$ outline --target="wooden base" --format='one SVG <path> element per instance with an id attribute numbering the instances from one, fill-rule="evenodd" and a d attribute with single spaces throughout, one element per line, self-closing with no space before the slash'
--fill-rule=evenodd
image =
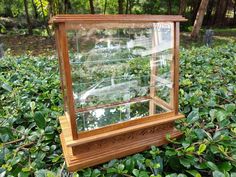
<path id="1" fill-rule="evenodd" d="M 182 134 L 174 128 L 174 121 L 184 117 L 184 116 L 180 114 L 176 116 L 172 116 L 167 119 L 169 121 L 164 121 L 161 117 L 163 118 L 163 115 L 158 117 L 154 124 L 144 125 L 148 123 L 142 123 L 143 128 L 134 128 L 138 125 L 133 126 L 133 131 L 125 132 L 118 134 L 114 134 L 113 136 L 104 136 L 104 139 L 99 138 L 99 140 L 92 139 L 92 141 L 84 141 L 84 143 L 78 143 L 78 140 L 71 140 L 70 136 L 68 132 L 68 126 L 65 125 L 67 121 L 65 117 L 60 117 L 60 121 L 62 130 L 60 137 L 62 145 L 64 157 L 69 171 L 75 171 L 84 168 L 100 164 L 108 161 L 114 159 L 119 158 L 139 152 L 149 149 L 152 144 L 158 146 L 169 143 L 166 139 L 166 134 L 169 134 L 173 138 L 179 137 Z M 99 137 L 103 136 L 100 133 Z M 92 137 L 86 137 L 89 139 Z M 70 143 L 74 141 L 74 144 Z M 85 137 L 81 139 L 86 139 Z M 112 134 L 112 131 L 109 133 Z"/>

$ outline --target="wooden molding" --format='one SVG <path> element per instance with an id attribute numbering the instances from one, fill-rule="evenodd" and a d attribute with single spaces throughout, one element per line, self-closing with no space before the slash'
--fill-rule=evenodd
<path id="1" fill-rule="evenodd" d="M 68 131 L 63 130 L 60 136 L 64 155 L 67 166 L 70 171 L 74 171 L 91 166 L 97 165 L 108 161 L 116 158 L 120 158 L 129 155 L 149 149 L 153 145 L 159 146 L 160 145 L 167 144 L 168 142 L 166 139 L 166 134 L 170 134 L 171 138 L 176 138 L 180 136 L 181 132 L 177 131 L 174 127 L 174 121 L 169 121 L 171 122 L 167 122 L 160 124 L 154 124 L 151 126 L 145 128 L 135 129 L 133 131 L 124 133 L 117 134 L 113 136 L 109 136 L 102 139 L 97 139 L 97 141 L 95 137 L 92 141 L 85 141 L 78 144 L 73 144 L 73 147 L 67 145 L 66 138 L 68 135 Z M 180 118 L 176 116 L 171 119 Z M 180 117 L 183 118 L 183 115 Z M 63 119 L 63 117 L 60 118 Z"/>
<path id="2" fill-rule="evenodd" d="M 68 130 L 68 124 L 65 117 L 60 117 L 60 121 L 62 129 L 62 132 L 60 136 L 63 149 L 64 156 L 69 170 L 73 171 L 92 166 L 100 164 L 116 158 L 120 158 L 129 155 L 149 149 L 152 144 L 157 146 L 162 145 L 168 143 L 166 139 L 166 134 L 169 134 L 173 138 L 179 137 L 182 134 L 174 128 L 174 120 L 176 120 L 185 117 L 180 114 L 177 116 L 169 116 L 169 118 L 162 119 L 160 118 L 155 122 L 145 123 L 116 130 L 98 135 L 90 136 L 80 139 L 76 140 L 72 140 L 71 134 Z"/>

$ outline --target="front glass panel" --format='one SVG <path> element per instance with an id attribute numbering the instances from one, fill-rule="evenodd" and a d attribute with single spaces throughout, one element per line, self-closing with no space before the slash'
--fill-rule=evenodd
<path id="1" fill-rule="evenodd" d="M 90 130 L 116 123 L 160 113 L 168 111 L 164 105 L 158 103 L 160 99 L 168 105 L 170 105 L 173 85 L 171 72 L 173 61 L 173 23 L 145 23 L 141 24 L 111 23 L 100 23 L 96 24 L 82 24 L 76 25 L 76 30 L 68 30 L 67 35 L 68 39 L 73 91 L 77 116 L 77 123 L 78 131 L 83 131 Z"/>

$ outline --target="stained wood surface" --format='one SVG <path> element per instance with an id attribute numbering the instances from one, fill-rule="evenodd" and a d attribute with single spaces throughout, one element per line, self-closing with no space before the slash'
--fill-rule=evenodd
<path id="1" fill-rule="evenodd" d="M 83 144 L 94 141 L 101 140 L 105 138 L 108 138 L 116 136 L 120 134 L 129 133 L 138 130 L 146 128 L 151 127 L 154 125 L 161 125 L 169 122 L 173 122 L 178 119 L 185 117 L 181 114 L 177 115 L 178 116 L 173 116 L 173 113 L 162 113 L 162 114 L 145 118 L 140 118 L 135 120 L 131 120 L 126 122 L 115 124 L 105 127 L 100 128 L 102 129 L 97 129 L 85 132 L 82 132 L 77 135 L 79 139 L 75 140 L 71 138 L 72 136 L 70 129 L 69 123 L 65 117 L 60 117 L 60 122 L 62 129 L 64 133 L 64 137 L 66 141 L 66 145 L 71 147 Z"/>
<path id="2" fill-rule="evenodd" d="M 160 146 L 169 142 L 165 139 L 167 133 L 173 138 L 180 137 L 181 133 L 175 129 L 172 122 L 169 122 L 161 125 L 154 125 L 146 129 L 142 129 L 135 131 L 131 133 L 122 134 L 112 137 L 105 139 L 92 142 L 72 147 L 67 146 L 66 143 L 64 132 L 60 135 L 63 151 L 63 152 L 67 166 L 70 171 L 73 171 L 103 163 L 116 158 L 120 158 L 129 155 L 149 149 L 153 145 Z"/>
<path id="3" fill-rule="evenodd" d="M 179 91 L 179 51 L 180 35 L 180 23 L 178 22 L 177 21 L 174 25 L 174 40 L 175 38 L 174 47 L 174 82 L 173 99 L 173 103 L 174 109 L 176 116 L 178 113 L 178 109 L 179 103 L 178 99 Z"/>
<path id="4" fill-rule="evenodd" d="M 174 22 L 186 21 L 188 20 L 180 15 L 112 15 L 92 14 L 79 14 L 81 15 L 73 14 L 65 14 L 63 15 L 58 15 L 51 18 L 49 22 L 50 24 L 54 23 L 73 22 L 96 22 L 94 23 L 101 22 L 164 22 L 169 21 L 169 22 L 173 21 Z"/>
<path id="5" fill-rule="evenodd" d="M 58 33 L 59 37 L 57 42 L 60 47 L 59 50 L 59 54 L 63 60 L 63 71 L 65 79 L 66 89 L 66 100 L 64 100 L 68 106 L 68 112 L 70 119 L 70 123 L 72 135 L 73 139 L 77 139 L 77 130 L 76 117 L 74 105 L 74 100 L 72 88 L 72 81 L 70 64 L 69 62 L 68 45 L 67 36 L 66 38 L 65 24 L 60 24 L 62 25 L 59 25 Z"/>

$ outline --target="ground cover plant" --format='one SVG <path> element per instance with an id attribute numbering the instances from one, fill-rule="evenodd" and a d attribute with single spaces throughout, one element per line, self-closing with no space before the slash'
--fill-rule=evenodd
<path id="1" fill-rule="evenodd" d="M 181 50 L 180 65 L 181 69 L 180 90 L 180 111 L 186 115 L 186 119 L 176 123 L 176 127 L 183 131 L 183 137 L 178 140 L 169 139 L 170 145 L 158 147 L 153 147 L 148 151 L 131 156 L 118 160 L 113 160 L 105 164 L 92 168 L 85 169 L 73 174 L 73 176 L 92 177 L 105 176 L 112 177 L 127 176 L 146 177 L 150 176 L 154 177 L 165 176 L 198 176 L 232 177 L 236 176 L 236 63 L 236 44 L 228 44 L 211 48 L 205 47 L 186 49 Z M 47 57 L 43 56 L 35 57 L 24 55 L 17 57 L 7 56 L 0 61 L 0 166 L 0 176 L 52 176 L 69 175 L 64 168 L 64 163 L 59 138 L 60 129 L 58 121 L 58 116 L 63 114 L 58 71 L 58 65 L 56 57 Z"/>

